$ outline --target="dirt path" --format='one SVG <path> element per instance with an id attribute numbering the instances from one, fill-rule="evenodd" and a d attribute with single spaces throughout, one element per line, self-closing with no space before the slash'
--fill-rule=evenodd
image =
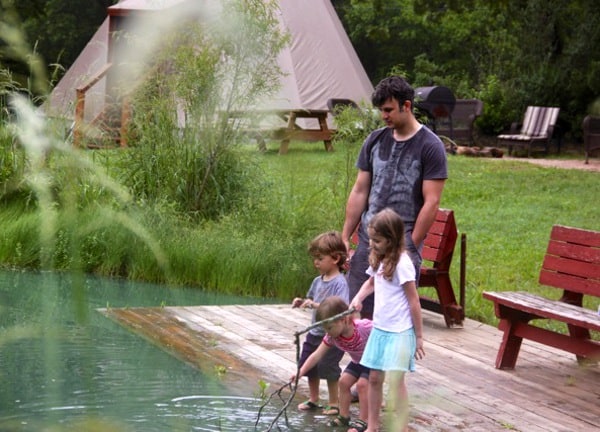
<path id="1" fill-rule="evenodd" d="M 508 156 L 508 152 L 506 148 L 501 148 L 504 152 L 503 158 L 495 160 L 507 160 L 525 162 L 535 164 L 546 167 L 550 167 L 566 169 L 577 169 L 595 172 L 600 172 L 600 159 L 597 153 L 589 159 L 588 164 L 585 164 L 584 157 L 581 145 L 574 144 L 568 145 L 565 142 L 560 150 L 564 154 L 568 154 L 575 158 L 569 159 L 552 159 L 543 157 L 537 158 L 518 157 Z M 481 147 L 494 147 L 496 144 L 496 137 L 481 136 L 477 138 L 477 145 Z"/>
<path id="2" fill-rule="evenodd" d="M 501 160 L 508 160 L 524 162 L 535 164 L 547 167 L 551 167 L 567 169 L 577 169 L 589 171 L 600 172 L 600 160 L 596 158 L 590 159 L 588 164 L 585 164 L 583 159 L 571 159 L 567 160 L 559 159 L 543 159 L 515 157 L 505 156 Z"/>

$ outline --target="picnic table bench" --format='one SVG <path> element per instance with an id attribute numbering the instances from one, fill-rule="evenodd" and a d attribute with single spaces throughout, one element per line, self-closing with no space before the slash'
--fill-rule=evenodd
<path id="1" fill-rule="evenodd" d="M 279 154 L 285 154 L 287 153 L 290 140 L 311 141 L 323 141 L 325 150 L 328 151 L 333 151 L 333 147 L 331 143 L 332 137 L 332 132 L 328 127 L 327 122 L 328 110 L 305 109 L 295 109 L 287 111 L 279 111 L 278 115 L 287 121 L 287 125 L 285 129 L 279 129 L 275 139 L 281 139 Z M 295 120 L 300 118 L 307 119 L 316 119 L 319 127 L 304 128 L 300 127 Z"/>
<path id="2" fill-rule="evenodd" d="M 461 326 L 465 316 L 466 243 L 466 234 L 461 233 L 460 262 L 460 273 L 459 299 L 458 303 L 450 277 L 450 268 L 458 234 L 453 210 L 445 209 L 438 209 L 435 221 L 430 228 L 424 242 L 422 254 L 424 261 L 421 267 L 418 287 L 434 287 L 437 294 L 437 299 L 420 294 L 421 307 L 442 314 L 448 327 L 454 327 Z M 356 230 L 352 237 L 352 242 L 358 245 L 358 232 Z"/>
<path id="3" fill-rule="evenodd" d="M 500 292 L 484 292 L 483 297 L 494 302 L 496 316 L 500 319 L 499 327 L 504 333 L 494 366 L 499 369 L 514 369 L 523 338 L 528 339 L 575 354 L 580 363 L 587 361 L 600 360 L 600 341 L 592 340 L 590 331 L 600 331 L 600 316 L 596 310 L 592 310 L 583 306 L 583 295 L 593 296 L 600 298 L 600 232 L 559 225 L 555 225 L 552 229 L 547 249 L 539 277 L 539 283 L 545 286 L 561 289 L 563 294 L 557 301 L 530 293 L 510 291 Z M 540 319 L 557 321 L 567 324 L 568 334 L 562 333 L 530 324 L 531 321 Z"/>

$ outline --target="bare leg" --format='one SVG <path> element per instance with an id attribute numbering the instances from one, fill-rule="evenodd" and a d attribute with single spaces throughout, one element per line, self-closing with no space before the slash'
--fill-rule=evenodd
<path id="1" fill-rule="evenodd" d="M 351 388 L 356 382 L 356 378 L 349 373 L 343 373 L 339 382 L 339 403 L 340 415 L 344 417 L 350 417 L 351 392 Z"/>
<path id="2" fill-rule="evenodd" d="M 394 372 L 390 374 L 389 414 L 390 413 L 387 423 L 389 430 L 404 432 L 408 431 L 409 408 L 408 397 L 408 393 L 405 381 L 405 372 Z"/>
<path id="3" fill-rule="evenodd" d="M 308 378 L 309 389 L 310 401 L 316 404 L 318 404 L 319 398 L 319 390 L 320 378 L 318 376 L 314 377 Z"/>
<path id="4" fill-rule="evenodd" d="M 358 392 L 359 398 L 359 419 L 364 421 L 368 423 L 368 409 L 369 405 L 368 400 L 368 394 L 369 384 L 368 380 L 364 378 L 360 378 L 357 383 L 356 388 Z"/>
<path id="5" fill-rule="evenodd" d="M 368 398 L 368 427 L 367 432 L 378 432 L 380 428 L 380 412 L 383 393 L 383 385 L 385 378 L 385 372 L 378 370 L 371 369 L 369 377 Z"/>
<path id="6" fill-rule="evenodd" d="M 329 406 L 332 407 L 339 407 L 339 381 L 337 380 L 327 380 L 328 391 L 329 397 Z"/>
<path id="7" fill-rule="evenodd" d="M 307 377 L 308 381 L 309 391 L 309 401 L 318 406 L 319 398 L 319 391 L 320 379 L 317 375 L 316 377 Z M 306 404 L 302 403 L 297 408 L 301 410 L 305 410 L 308 408 L 301 408 Z"/>

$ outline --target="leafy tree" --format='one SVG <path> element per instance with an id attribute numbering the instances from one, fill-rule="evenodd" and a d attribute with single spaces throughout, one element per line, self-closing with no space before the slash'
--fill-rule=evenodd
<path id="1" fill-rule="evenodd" d="M 600 91 L 600 9 L 594 0 L 502 0 L 495 2 L 480 0 L 452 1 L 430 0 L 390 0 L 386 1 L 336 0 L 334 4 L 371 79 L 376 82 L 394 68 L 407 71 L 408 78 L 417 86 L 430 85 L 445 85 L 451 88 L 458 97 L 481 97 L 485 104 L 484 114 L 478 123 L 485 133 L 496 134 L 512 122 L 521 118 L 526 106 L 532 104 L 561 106 L 560 124 L 564 132 L 572 130 L 576 139 L 583 118 Z"/>
<path id="2" fill-rule="evenodd" d="M 24 33 L 24 42 L 27 46 L 27 52 L 36 52 L 48 69 L 48 75 L 52 81 L 57 81 L 75 60 L 107 15 L 107 8 L 119 0 L 1 0 L 0 5 L 0 68 L 11 71 L 13 79 L 21 84 L 22 88 L 29 88 L 30 66 L 26 60 L 15 55 L 6 39 L 6 33 L 16 28 Z M 35 88 L 34 93 L 43 93 L 43 88 Z"/>

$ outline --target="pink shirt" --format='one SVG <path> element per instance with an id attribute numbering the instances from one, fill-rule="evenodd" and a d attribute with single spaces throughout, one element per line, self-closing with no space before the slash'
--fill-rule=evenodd
<path id="1" fill-rule="evenodd" d="M 329 347 L 334 346 L 349 354 L 353 362 L 359 363 L 366 345 L 370 333 L 372 328 L 372 321 L 367 319 L 353 320 L 354 328 L 353 334 L 347 338 L 340 335 L 339 337 L 333 338 L 326 334 L 322 341 Z"/>

